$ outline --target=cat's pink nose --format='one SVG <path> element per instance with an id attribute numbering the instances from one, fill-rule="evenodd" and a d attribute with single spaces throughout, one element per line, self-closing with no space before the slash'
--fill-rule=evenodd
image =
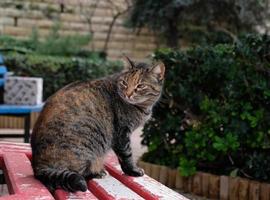
<path id="1" fill-rule="evenodd" d="M 130 98 L 133 94 L 131 91 L 130 93 L 126 93 L 125 96 L 130 99 Z"/>
<path id="2" fill-rule="evenodd" d="M 130 100 L 134 99 L 133 98 L 133 94 L 126 94 L 125 97 Z"/>

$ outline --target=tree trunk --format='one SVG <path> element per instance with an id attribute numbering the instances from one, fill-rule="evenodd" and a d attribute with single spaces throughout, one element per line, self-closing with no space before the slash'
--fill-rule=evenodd
<path id="1" fill-rule="evenodd" d="M 169 20 L 168 25 L 168 31 L 166 35 L 165 34 L 166 40 L 168 47 L 176 49 L 177 48 L 179 48 L 179 33 L 177 25 L 177 20 L 176 20 L 177 18 L 176 17 L 173 21 L 173 19 Z"/>

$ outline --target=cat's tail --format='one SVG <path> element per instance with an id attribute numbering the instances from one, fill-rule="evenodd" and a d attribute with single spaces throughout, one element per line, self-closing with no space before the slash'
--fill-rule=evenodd
<path id="1" fill-rule="evenodd" d="M 62 170 L 50 168 L 46 168 L 48 169 L 42 169 L 35 173 L 34 173 L 36 178 L 46 185 L 48 189 L 52 192 L 59 187 L 60 187 L 65 190 L 71 192 L 81 191 L 85 192 L 87 189 L 87 185 L 85 180 L 83 176 L 82 176 L 76 172 L 68 170 L 69 169 Z"/>

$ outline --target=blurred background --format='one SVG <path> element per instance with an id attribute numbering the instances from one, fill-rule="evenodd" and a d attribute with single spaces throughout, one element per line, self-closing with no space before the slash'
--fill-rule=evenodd
<path id="1" fill-rule="evenodd" d="M 200 172 L 231 177 L 236 177 L 266 183 L 270 182 L 270 40 L 268 32 L 270 27 L 270 0 L 113 0 L 0 0 L 0 53 L 4 59 L 4 65 L 17 76 L 38 77 L 43 78 L 43 101 L 64 85 L 77 80 L 88 80 L 108 75 L 124 68 L 121 58 L 124 53 L 135 60 L 153 62 L 160 60 L 166 64 L 166 79 L 162 98 L 154 110 L 153 117 L 145 127 L 133 134 L 133 148 L 136 159 L 142 160 L 144 167 L 148 162 L 152 167 L 165 166 L 175 170 L 170 180 L 160 176 L 154 177 L 173 188 L 203 196 L 203 188 L 194 191 L 192 183 L 202 182 L 202 178 L 192 179 L 190 188 L 185 188 L 183 182 L 189 180 L 185 177 L 200 177 Z M 0 134 L 23 134 L 24 119 L 8 116 L 0 116 Z M 258 187 L 260 199 L 265 194 L 270 199 L 270 185 L 260 185 Z M 39 112 L 31 112 L 31 128 L 37 118 Z M 7 137 L 0 140 L 23 142 L 23 138 L 11 138 Z M 218 199 L 220 197 L 206 192 L 204 196 Z M 176 179 L 179 173 L 182 178 Z"/>

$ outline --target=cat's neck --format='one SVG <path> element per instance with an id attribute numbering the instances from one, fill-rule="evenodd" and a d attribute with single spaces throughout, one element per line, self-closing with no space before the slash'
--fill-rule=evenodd
<path id="1" fill-rule="evenodd" d="M 152 112 L 152 106 L 144 107 L 145 106 L 136 105 L 132 105 L 134 106 L 141 112 L 146 115 L 150 115 Z"/>

